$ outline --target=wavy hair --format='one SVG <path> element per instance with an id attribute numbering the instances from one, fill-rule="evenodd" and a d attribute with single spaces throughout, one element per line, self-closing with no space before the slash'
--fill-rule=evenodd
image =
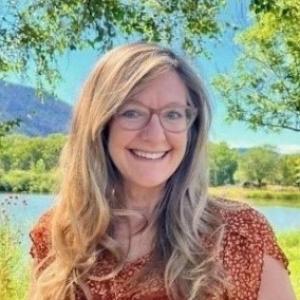
<path id="1" fill-rule="evenodd" d="M 155 238 L 154 261 L 164 262 L 164 280 L 168 295 L 176 299 L 184 298 L 192 300 L 212 295 L 218 297 L 222 293 L 226 277 L 218 258 L 223 232 L 222 225 L 216 207 L 222 205 L 216 201 L 208 198 L 207 136 L 211 120 L 211 111 L 208 98 L 200 79 L 186 61 L 170 50 L 154 44 L 140 42 L 119 47 L 110 51 L 99 60 L 82 88 L 79 100 L 74 112 L 70 133 L 62 154 L 60 164 L 63 176 L 51 228 L 52 247 L 48 257 L 47 267 L 37 266 L 35 274 L 35 290 L 31 296 L 32 300 L 50 300 L 75 299 L 75 287 L 83 292 L 88 300 L 92 298 L 86 283 L 90 270 L 103 250 L 108 251 L 117 258 L 118 264 L 112 272 L 99 280 L 111 278 L 121 269 L 125 259 L 120 252 L 117 241 L 113 238 L 111 230 L 114 218 L 119 215 L 127 215 L 122 205 L 122 178 L 108 155 L 107 142 L 109 134 L 108 126 L 111 119 L 118 109 L 132 94 L 137 92 L 159 75 L 170 70 L 176 71 L 187 87 L 189 100 L 198 110 L 197 118 L 189 130 L 187 149 L 182 162 L 166 184 L 163 198 L 155 209 L 154 220 L 157 230 Z"/>

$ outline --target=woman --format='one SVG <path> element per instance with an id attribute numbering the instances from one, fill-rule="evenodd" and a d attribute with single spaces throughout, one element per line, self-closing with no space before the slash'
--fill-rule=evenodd
<path id="1" fill-rule="evenodd" d="M 56 207 L 42 217 L 31 233 L 33 244 L 31 253 L 37 263 L 30 299 L 123 299 L 261 299 L 294 299 L 286 270 L 287 260 L 277 244 L 271 229 L 263 217 L 247 206 L 238 206 L 228 201 L 207 198 L 208 181 L 206 149 L 208 128 L 210 123 L 210 106 L 201 82 L 189 65 L 171 51 L 153 44 L 136 43 L 114 49 L 106 54 L 95 67 L 84 86 L 74 114 L 71 131 L 61 159 L 63 178 Z"/>

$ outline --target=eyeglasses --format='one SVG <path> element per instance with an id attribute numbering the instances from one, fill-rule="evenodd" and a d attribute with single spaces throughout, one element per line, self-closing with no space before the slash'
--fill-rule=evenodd
<path id="1" fill-rule="evenodd" d="M 179 105 L 172 105 L 159 109 L 152 109 L 141 104 L 133 104 L 128 104 L 121 107 L 114 117 L 115 117 L 122 128 L 129 130 L 138 130 L 142 129 L 147 126 L 151 119 L 153 114 L 156 114 L 159 118 L 161 124 L 164 129 L 170 132 L 178 133 L 187 130 L 191 126 L 197 115 L 197 109 L 191 106 Z"/>

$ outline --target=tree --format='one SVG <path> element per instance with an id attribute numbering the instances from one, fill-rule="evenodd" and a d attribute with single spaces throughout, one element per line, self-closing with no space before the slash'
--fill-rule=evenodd
<path id="1" fill-rule="evenodd" d="M 2 140 L 4 136 L 5 136 L 13 130 L 14 128 L 19 126 L 21 121 L 18 117 L 17 119 L 13 120 L 4 121 L 0 121 L 0 154 L 2 149 L 3 151 L 3 144 Z M 0 160 L 0 168 L 7 163 L 7 159 L 6 162 Z M 1 179 L 1 175 L 0 173 L 0 177 Z"/>
<path id="2" fill-rule="evenodd" d="M 272 178 L 277 171 L 277 167 L 279 160 L 279 155 L 269 146 L 265 146 L 263 147 L 256 147 L 252 148 L 242 155 L 241 156 L 239 162 L 239 166 L 240 170 L 239 171 L 244 179 L 248 181 L 256 181 L 259 187 L 262 187 L 263 181 L 269 178 Z"/>
<path id="3" fill-rule="evenodd" d="M 237 154 L 235 150 L 230 149 L 226 143 L 223 142 L 218 144 L 210 144 L 209 147 L 210 174 L 210 180 L 211 184 L 215 186 L 227 184 L 234 184 L 234 174 L 238 166 L 237 161 Z"/>
<path id="4" fill-rule="evenodd" d="M 55 0 L 51 1 L 41 0 L 34 0 L 23 2 L 23 7 L 13 1 L 6 0 L 5 4 L 0 5 L 0 46 L 1 50 L 0 61 L 0 73 L 5 74 L 9 72 L 23 73 L 33 64 L 37 77 L 37 86 L 40 87 L 45 82 L 53 87 L 60 79 L 60 75 L 57 69 L 57 58 L 68 50 L 79 50 L 91 48 L 101 51 L 111 48 L 118 37 L 128 38 L 133 36 L 137 39 L 159 42 L 169 45 L 180 45 L 190 53 L 198 54 L 204 52 L 204 39 L 216 38 L 219 34 L 221 29 L 216 17 L 226 0 L 197 1 L 191 0 L 168 0 L 164 1 L 152 0 L 129 1 L 113 0 Z"/>
<path id="5" fill-rule="evenodd" d="M 204 42 L 207 38 L 211 39 L 218 37 L 221 31 L 220 24 L 216 18 L 220 10 L 225 5 L 225 0 L 198 1 L 190 0 L 168 0 L 164 1 L 152 0 L 129 1 L 113 0 L 33 0 L 25 1 L 21 4 L 17 1 L 6 0 L 0 2 L 0 79 L 4 78 L 6 74 L 12 73 L 25 75 L 28 70 L 33 68 L 36 75 L 36 87 L 38 92 L 42 97 L 45 86 L 53 92 L 54 88 L 61 79 L 57 64 L 57 58 L 68 51 L 81 50 L 91 48 L 101 51 L 111 48 L 118 37 L 128 38 L 133 35 L 138 39 L 175 45 L 179 44 L 190 53 L 196 54 L 204 53 Z M 3 122 L 0 126 L 1 133 L 9 123 Z"/>
<path id="6" fill-rule="evenodd" d="M 45 164 L 43 160 L 44 159 L 39 159 L 33 167 L 33 169 L 32 167 L 33 171 L 39 174 L 40 173 L 45 173 L 46 169 Z"/>
<path id="7" fill-rule="evenodd" d="M 28 170 L 32 169 L 38 165 L 41 166 L 42 163 L 47 171 L 57 167 L 60 153 L 66 140 L 66 136 L 59 134 L 53 134 L 45 138 L 37 137 L 32 138 L 21 135 L 10 135 L 3 137 L 2 142 L 2 148 L 0 154 L 0 168 L 6 171 L 19 169 L 24 170 Z"/>
<path id="8" fill-rule="evenodd" d="M 253 129 L 261 127 L 271 130 L 277 131 L 284 129 L 300 132 L 300 15 L 300 0 L 268 0 L 262 1 L 252 0 L 250 7 L 252 14 L 252 25 L 237 36 L 236 40 L 242 50 L 242 54 L 238 59 L 234 71 L 229 74 L 221 74 L 215 78 L 214 83 L 225 102 L 227 107 L 227 120 L 231 121 L 235 120 L 244 121 Z"/>
<path id="9" fill-rule="evenodd" d="M 61 152 L 66 141 L 66 136 L 62 134 L 51 134 L 53 135 L 48 135 L 47 138 L 43 138 L 43 141 L 41 146 L 42 152 L 42 158 L 45 164 L 46 170 L 49 170 L 57 167 L 58 166 L 59 158 Z"/>
<path id="10" fill-rule="evenodd" d="M 280 160 L 280 170 L 279 175 L 280 175 L 279 179 L 281 184 L 284 185 L 300 185 L 300 182 L 297 181 L 300 179 L 300 155 L 295 154 L 293 155 L 283 155 Z"/>
<path id="11" fill-rule="evenodd" d="M 19 126 L 21 121 L 20 119 L 15 119 L 17 120 L 1 121 L 0 122 L 0 150 L 1 148 L 1 138 L 2 138 L 6 135 L 14 128 Z"/>

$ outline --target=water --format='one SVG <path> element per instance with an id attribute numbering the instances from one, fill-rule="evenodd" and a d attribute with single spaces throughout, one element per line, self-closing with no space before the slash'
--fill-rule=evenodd
<path id="1" fill-rule="evenodd" d="M 292 230 L 300 230 L 300 208 L 290 207 L 271 206 L 271 207 L 267 206 L 269 207 L 256 207 L 257 210 L 264 214 L 273 227 L 275 231 L 276 232 Z"/>
<path id="2" fill-rule="evenodd" d="M 16 228 L 20 230 L 22 237 L 22 245 L 28 250 L 30 245 L 30 241 L 28 235 L 28 233 L 41 214 L 54 204 L 54 195 L 37 195 L 31 194 L 27 195 L 15 194 L 0 194 L 0 200 L 1 210 L 6 209 L 13 224 Z M 291 230 L 300 230 L 300 208 L 288 207 L 281 207 L 277 206 L 271 207 L 256 207 L 257 210 L 264 214 L 276 232 Z"/>
<path id="3" fill-rule="evenodd" d="M 52 206 L 54 202 L 54 196 L 50 195 L 35 195 L 31 194 L 27 195 L 17 194 L 0 194 L 0 203 L 1 207 L 0 216 L 0 221 L 2 216 L 8 215 L 12 225 L 14 229 L 20 233 L 21 237 L 21 244 L 24 249 L 25 253 L 29 253 L 31 242 L 30 243 L 29 233 L 31 229 L 37 221 L 39 217 L 45 212 L 46 212 L 48 208 Z"/>

